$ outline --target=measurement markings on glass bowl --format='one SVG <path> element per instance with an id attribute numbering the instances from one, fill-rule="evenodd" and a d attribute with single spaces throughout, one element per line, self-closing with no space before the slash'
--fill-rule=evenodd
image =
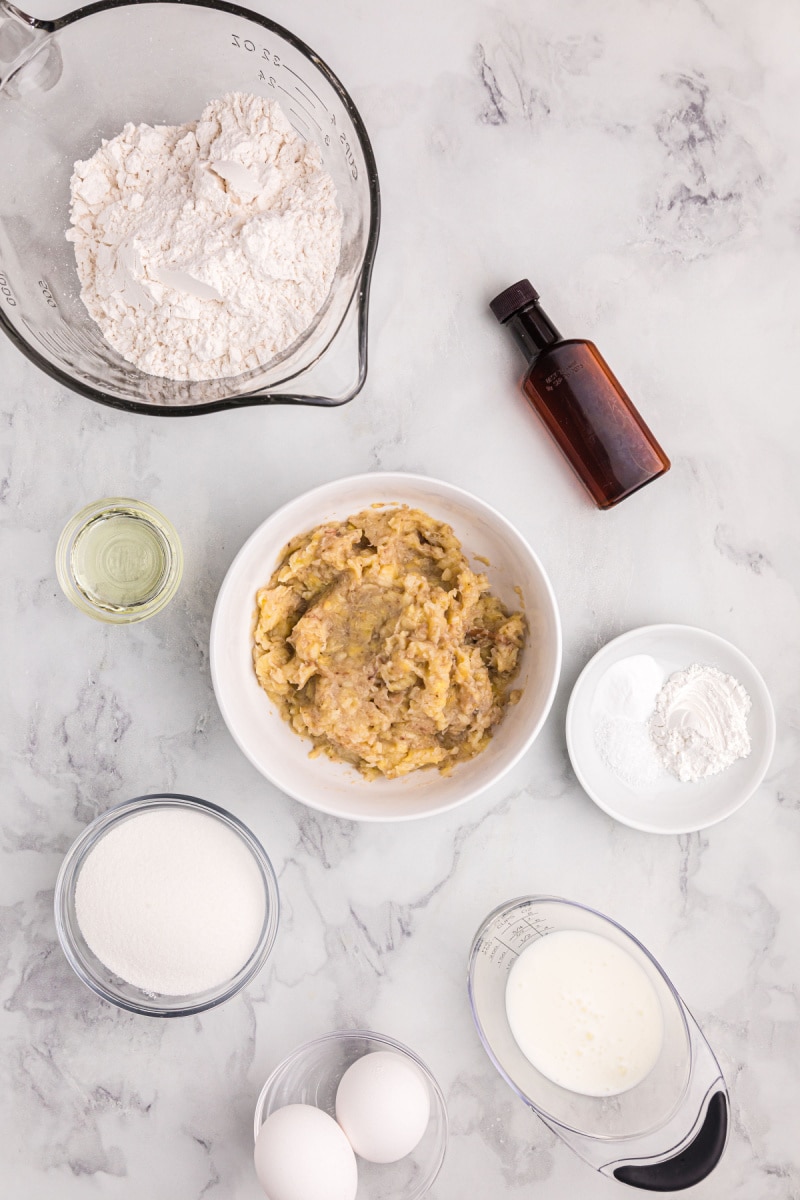
<path id="1" fill-rule="evenodd" d="M 243 38 L 239 35 L 231 34 L 233 47 L 243 49 L 249 53 L 256 53 L 259 48 L 250 38 Z M 277 67 L 281 67 L 281 61 L 279 55 L 271 53 L 267 47 L 260 47 L 261 53 L 259 57 Z"/>
<path id="2" fill-rule="evenodd" d="M 310 112 L 287 92 L 287 94 L 292 102 L 298 105 L 309 118 L 317 128 L 322 135 L 323 131 L 322 128 Z M 330 138 L 326 135 L 324 135 L 326 145 L 330 145 Z M 290 111 L 294 111 L 292 108 Z M 296 112 L 295 115 L 299 115 Z"/>
<path id="3" fill-rule="evenodd" d="M 8 280 L 5 274 L 0 273 L 0 294 L 8 305 L 13 307 L 17 307 L 17 302 L 9 285 Z"/>
<path id="4" fill-rule="evenodd" d="M 60 356 L 69 366 L 78 367 L 81 354 L 97 355 L 98 349 L 102 349 L 102 339 L 90 337 L 78 330 L 72 330 L 63 324 L 47 328 L 35 327 L 23 318 L 23 323 L 28 330 L 32 340 L 37 341 L 46 352 Z"/>
<path id="5" fill-rule="evenodd" d="M 315 98 L 322 106 L 326 112 L 329 112 L 328 107 L 322 99 L 306 81 L 290 68 L 284 64 L 284 69 L 290 74 L 300 81 L 303 85 Z M 335 119 L 332 115 L 332 123 L 335 124 Z"/>
<path id="6" fill-rule="evenodd" d="M 305 94 L 302 89 L 295 84 L 294 89 L 305 104 L 310 106 L 311 109 L 317 109 L 313 99 Z"/>
<path id="7" fill-rule="evenodd" d="M 46 352 L 53 353 L 63 358 L 66 363 L 71 366 L 75 366 L 74 355 L 77 346 L 70 338 L 67 330 L 61 329 L 36 329 L 24 320 L 25 325 L 29 332 Z"/>
<path id="8" fill-rule="evenodd" d="M 38 285 L 42 293 L 43 298 L 48 306 L 53 309 L 57 309 L 58 306 L 51 290 L 45 279 L 38 279 Z"/>
<path id="9" fill-rule="evenodd" d="M 290 108 L 289 111 L 294 118 L 292 124 L 301 137 L 306 137 L 309 133 L 309 126 L 303 119 L 294 109 Z"/>
<path id="10" fill-rule="evenodd" d="M 266 62 L 271 66 L 287 72 L 302 84 L 304 89 L 316 99 L 325 111 L 333 129 L 337 126 L 336 117 L 307 81 L 282 62 L 281 58 L 267 47 L 257 45 L 252 39 L 231 33 L 230 47 L 254 55 L 256 62 Z M 322 127 L 306 105 L 316 110 L 315 102 L 295 84 L 294 89 L 300 100 L 279 82 L 274 74 L 270 74 L 260 67 L 258 74 L 258 79 L 273 89 L 282 91 L 291 101 L 299 106 L 314 123 L 322 136 L 325 146 L 329 147 L 332 142 L 332 135 L 324 131 Z M 343 131 L 339 135 L 339 142 L 352 178 L 358 180 L 358 168 L 351 145 Z M 294 111 L 294 116 L 303 124 L 303 119 Z"/>

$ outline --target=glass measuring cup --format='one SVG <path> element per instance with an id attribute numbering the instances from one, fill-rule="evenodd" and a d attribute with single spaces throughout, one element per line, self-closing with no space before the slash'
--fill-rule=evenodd
<path id="1" fill-rule="evenodd" d="M 365 127 L 351 98 L 324 62 L 298 38 L 268 19 L 221 0 L 102 0 L 52 21 L 39 20 L 0 0 L 0 327 L 29 358 L 59 382 L 96 401 L 131 411 L 183 415 L 261 403 L 342 404 L 358 393 L 366 377 L 368 295 L 379 227 L 380 200 L 376 165 Z M 267 364 L 230 378 L 196 382 L 176 381 L 148 375 L 125 361 L 106 341 L 82 304 L 72 245 L 65 240 L 69 213 L 69 182 L 75 160 L 91 157 L 103 138 L 115 137 L 126 123 L 177 124 L 196 119 L 209 99 L 238 90 L 276 99 L 301 137 L 316 142 L 335 184 L 343 216 L 341 259 L 327 300 L 309 328 L 293 344 Z"/>
<path id="2" fill-rule="evenodd" d="M 610 919 L 582 905 L 553 897 L 527 897 L 506 903 L 490 914 L 477 933 L 470 953 L 468 986 L 473 1015 L 479 1036 L 492 1062 L 517 1095 L 536 1112 L 546 1125 L 597 1171 L 632 1186 L 654 1191 L 674 1191 L 693 1186 L 707 1176 L 719 1161 L 727 1140 L 730 1102 L 719 1065 L 703 1034 L 659 964 L 633 936 Z M 566 1090 L 545 1077 L 525 1057 L 514 1039 L 506 1016 L 505 995 L 508 975 L 518 956 L 532 941 L 559 930 L 578 930 L 601 935 L 624 949 L 644 971 L 658 996 L 665 1026 L 661 1053 L 651 1073 L 629 1092 L 607 1097 L 589 1097 Z"/>

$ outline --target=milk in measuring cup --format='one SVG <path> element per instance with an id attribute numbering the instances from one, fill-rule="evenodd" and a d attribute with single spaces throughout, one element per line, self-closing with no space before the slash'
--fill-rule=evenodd
<path id="1" fill-rule="evenodd" d="M 505 1001 L 509 1027 L 521 1051 L 536 1069 L 560 1087 L 588 1096 L 614 1096 L 633 1088 L 647 1076 L 658 1060 L 663 1040 L 663 1018 L 659 999 L 645 972 L 626 951 L 605 937 L 584 931 L 566 930 L 543 935 L 523 950 L 512 967 L 507 981 Z"/>

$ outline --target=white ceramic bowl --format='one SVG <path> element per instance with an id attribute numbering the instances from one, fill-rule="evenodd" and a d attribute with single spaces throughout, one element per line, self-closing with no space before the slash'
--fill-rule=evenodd
<path id="1" fill-rule="evenodd" d="M 277 787 L 312 808 L 346 819 L 384 821 L 413 819 L 442 812 L 475 797 L 507 773 L 535 740 L 552 705 L 561 665 L 561 628 L 554 593 L 539 559 L 518 531 L 492 507 L 463 490 L 439 480 L 403 473 L 376 473 L 343 478 L 307 492 L 272 514 L 250 537 L 232 563 L 218 595 L 211 630 L 211 674 L 218 704 L 232 736 L 253 765 Z M 509 708 L 486 750 L 445 777 L 434 770 L 424 770 L 396 780 L 364 780 L 355 769 L 322 756 L 309 758 L 310 744 L 292 731 L 257 682 L 251 660 L 256 591 L 268 581 L 290 539 L 328 520 L 342 520 L 375 503 L 407 503 L 451 524 L 473 568 L 487 573 L 494 591 L 508 607 L 519 607 L 515 586 L 520 587 L 530 632 L 515 685 L 523 690 L 519 703 Z M 478 554 L 489 561 L 490 566 L 474 561 Z"/>
<path id="2" fill-rule="evenodd" d="M 771 700 L 763 679 L 751 661 L 731 643 L 706 630 L 675 624 L 661 624 L 637 628 L 610 641 L 589 661 L 576 682 L 567 708 L 566 737 L 570 759 L 580 784 L 597 805 L 615 819 L 634 828 L 652 833 L 681 834 L 703 829 L 730 816 L 745 803 L 764 780 L 775 746 L 775 719 Z M 665 677 L 694 663 L 712 666 L 737 679 L 749 694 L 753 705 L 746 721 L 751 740 L 751 754 L 717 775 L 691 783 L 682 783 L 668 776 L 648 787 L 635 789 L 622 782 L 603 761 L 594 743 L 593 706 L 596 689 L 605 672 L 614 664 L 632 655 L 650 655 L 662 669 Z"/>

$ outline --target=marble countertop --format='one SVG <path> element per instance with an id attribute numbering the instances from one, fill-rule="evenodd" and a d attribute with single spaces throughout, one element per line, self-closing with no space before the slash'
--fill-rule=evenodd
<path id="1" fill-rule="evenodd" d="M 625 1194 L 563 1147 L 503 1084 L 480 1047 L 468 1010 L 464 974 L 471 937 L 489 909 L 518 893 L 554 893 L 597 907 L 634 931 L 663 963 L 713 1043 L 730 1087 L 734 1115 L 731 1142 L 717 1171 L 693 1192 L 699 1200 L 787 1200 L 800 1195 L 800 864 L 797 383 L 800 373 L 800 137 L 797 120 L 797 11 L 793 0 L 609 0 L 379 4 L 261 1 L 258 6 L 312 44 L 342 78 L 363 113 L 379 164 L 385 212 L 371 307 L 371 366 L 364 392 L 341 410 L 255 409 L 171 421 L 113 412 L 56 386 L 4 340 L 0 345 L 3 445 L 3 786 L 0 801 L 0 1191 L 13 1200 L 258 1200 L 251 1160 L 253 1105 L 267 1073 L 296 1044 L 337 1027 L 368 1026 L 406 1041 L 429 1063 L 445 1091 L 452 1126 L 448 1155 L 431 1200 L 485 1197 L 598 1198 Z M 242 541 L 275 507 L 316 483 L 367 469 L 410 469 L 466 486 L 502 510 L 532 542 L 550 573 L 562 611 L 566 655 L 553 713 L 526 759 L 494 793 L 441 817 L 399 826 L 354 825 L 316 815 L 270 787 L 238 752 L 216 708 L 207 663 L 209 626 L 217 588 Z M 161 789 L 196 794 L 228 807 L 257 831 L 277 869 L 284 910 L 275 952 L 255 984 L 227 1006 L 194 1019 L 163 1022 L 130 1016 L 95 999 L 73 976 L 56 943 L 51 900 L 59 862 L 73 838 L 100 811 L 124 798 Z M 580 790 L 566 756 L 563 719 L 572 683 L 588 658 L 613 635 L 660 620 L 699 625 L 734 641 L 761 669 L 777 707 L 778 745 L 766 782 L 742 810 L 719 826 L 683 838 L 646 835 L 613 823 Z M 560 329 L 595 339 L 673 458 L 670 474 L 608 514 L 593 509 L 517 390 L 523 362 L 486 310 L 489 298 L 528 274 Z M 180 594 L 163 615 L 130 629 L 92 623 L 66 602 L 54 578 L 53 549 L 64 522 L 82 504 L 110 493 L 150 500 L 177 524 L 187 563 Z"/>

